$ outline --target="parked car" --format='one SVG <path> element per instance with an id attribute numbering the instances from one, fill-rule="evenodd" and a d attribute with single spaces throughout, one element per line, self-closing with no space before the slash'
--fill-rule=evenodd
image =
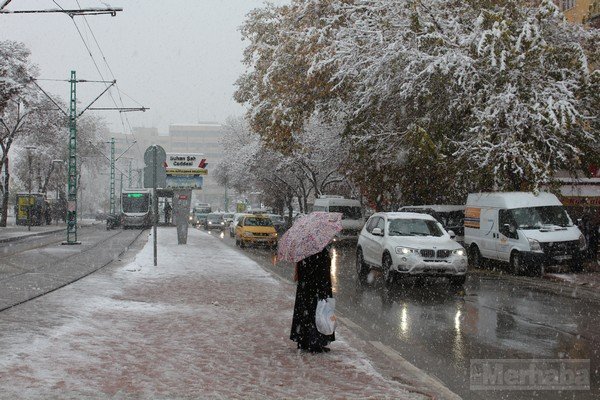
<path id="1" fill-rule="evenodd" d="M 426 213 L 433 216 L 435 218 L 441 223 L 444 228 L 453 238 L 456 241 L 464 247 L 464 215 L 465 205 L 423 205 L 421 206 L 405 206 L 399 209 L 400 212 L 409 212 Z"/>
<path id="2" fill-rule="evenodd" d="M 209 231 L 212 230 L 218 230 L 222 231 L 226 229 L 227 227 L 224 220 L 223 215 L 222 213 L 211 213 L 207 215 L 206 220 L 204 224 L 204 229 Z"/>
<path id="3" fill-rule="evenodd" d="M 249 244 L 258 245 L 267 245 L 275 248 L 277 244 L 278 235 L 270 218 L 263 215 L 246 215 L 241 218 L 236 226 L 235 235 L 236 244 L 242 248 Z"/>
<path id="4" fill-rule="evenodd" d="M 229 225 L 229 229 L 230 237 L 234 238 L 235 234 L 235 230 L 238 224 L 242 217 L 250 215 L 252 215 L 248 213 L 235 213 L 231 222 Z"/>
<path id="5" fill-rule="evenodd" d="M 465 282 L 467 271 L 467 257 L 465 249 L 451 238 L 440 223 L 431 215 L 420 213 L 398 212 L 383 212 L 373 214 L 362 229 L 358 239 L 356 255 L 356 263 L 359 280 L 364 283 L 372 266 L 381 270 L 386 283 L 392 282 L 396 278 L 401 280 L 405 277 L 413 276 L 447 277 L 452 285 L 461 285 Z"/>

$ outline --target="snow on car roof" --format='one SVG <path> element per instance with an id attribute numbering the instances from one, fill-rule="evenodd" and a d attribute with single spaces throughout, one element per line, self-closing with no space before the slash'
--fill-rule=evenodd
<path id="1" fill-rule="evenodd" d="M 426 219 L 430 220 L 437 221 L 434 217 L 428 214 L 419 213 L 411 212 L 380 212 L 375 215 L 384 215 L 388 217 L 388 219 Z"/>

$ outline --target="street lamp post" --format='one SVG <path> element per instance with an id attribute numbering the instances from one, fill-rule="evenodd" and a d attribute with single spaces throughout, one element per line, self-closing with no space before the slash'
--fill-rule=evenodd
<path id="1" fill-rule="evenodd" d="M 36 147 L 34 146 L 26 146 L 28 158 L 28 165 L 29 173 L 28 188 L 27 213 L 28 227 L 28 231 L 32 230 L 31 229 L 31 208 L 32 204 L 31 200 L 32 180 L 32 166 L 31 151 L 36 149 Z"/>

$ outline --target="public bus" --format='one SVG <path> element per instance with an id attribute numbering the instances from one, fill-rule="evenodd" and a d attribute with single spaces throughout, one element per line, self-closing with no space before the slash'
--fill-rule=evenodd
<path id="1" fill-rule="evenodd" d="M 212 207 L 207 203 L 196 203 L 193 208 L 189 218 L 190 223 L 194 226 L 198 226 L 203 225 L 206 221 L 207 215 L 212 212 Z"/>
<path id="2" fill-rule="evenodd" d="M 124 189 L 121 198 L 121 208 L 122 224 L 124 229 L 131 228 L 146 228 L 152 226 L 152 193 L 151 189 L 135 188 L 130 189 Z"/>

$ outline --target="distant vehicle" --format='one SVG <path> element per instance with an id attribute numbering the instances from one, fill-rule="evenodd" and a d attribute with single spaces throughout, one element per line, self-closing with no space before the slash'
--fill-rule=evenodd
<path id="1" fill-rule="evenodd" d="M 234 213 L 224 213 L 223 216 L 224 221 L 226 226 L 229 227 L 230 224 L 233 220 Z"/>
<path id="2" fill-rule="evenodd" d="M 212 230 L 218 230 L 222 231 L 227 228 L 223 217 L 224 213 L 208 213 L 204 225 L 204 229 L 209 231 Z"/>
<path id="3" fill-rule="evenodd" d="M 465 205 L 423 205 L 421 206 L 405 206 L 399 209 L 400 212 L 409 212 L 426 213 L 432 216 L 438 220 L 453 239 L 463 246 L 464 246 L 464 215 Z"/>
<path id="4" fill-rule="evenodd" d="M 197 227 L 200 226 L 204 226 L 206 222 L 206 216 L 212 212 L 211 204 L 205 203 L 196 203 L 192 210 L 191 214 L 189 218 L 190 224 Z"/>
<path id="5" fill-rule="evenodd" d="M 266 245 L 275 248 L 277 245 L 278 235 L 270 218 L 263 215 L 245 215 L 240 218 L 235 230 L 235 236 L 236 244 L 242 248 L 249 244 L 258 245 Z"/>
<path id="6" fill-rule="evenodd" d="M 151 189 L 139 188 L 132 188 L 130 189 L 124 189 L 121 196 L 121 221 L 124 229 L 131 228 L 146 228 L 152 226 L 152 194 Z"/>
<path id="7" fill-rule="evenodd" d="M 447 277 L 451 284 L 460 286 L 465 283 L 468 265 L 466 251 L 463 247 L 453 240 L 440 223 L 433 216 L 422 213 L 398 212 L 383 212 L 373 214 L 362 229 L 357 243 L 356 260 L 357 273 L 360 281 L 365 283 L 371 267 L 381 269 L 386 283 L 413 276 Z"/>
<path id="8" fill-rule="evenodd" d="M 337 196 L 323 195 L 315 200 L 312 210 L 315 211 L 338 212 L 342 213 L 342 231 L 335 236 L 334 241 L 357 240 L 360 232 L 364 224 L 364 220 L 360 202 L 354 199 L 347 199 L 341 196 Z"/>
<path id="9" fill-rule="evenodd" d="M 282 234 L 285 232 L 287 225 L 285 218 L 280 215 L 276 214 L 266 214 L 266 216 L 270 218 L 278 234 Z"/>
<path id="10" fill-rule="evenodd" d="M 229 229 L 230 237 L 234 238 L 235 234 L 235 230 L 238 224 L 242 217 L 252 214 L 244 213 L 235 213 L 231 222 L 229 226 Z"/>
<path id="11" fill-rule="evenodd" d="M 15 207 L 16 213 L 15 217 L 16 219 L 16 225 L 28 225 L 29 217 L 31 225 L 42 225 L 47 223 L 46 215 L 50 211 L 48 207 L 49 205 L 44 194 L 42 193 L 16 193 L 16 203 Z"/>
<path id="12" fill-rule="evenodd" d="M 465 213 L 465 245 L 469 252 L 469 257 L 473 265 L 480 266 L 483 258 L 497 260 L 508 263 L 512 272 L 516 274 L 527 272 L 543 275 L 545 266 L 559 264 L 569 264 L 574 272 L 582 269 L 583 254 L 586 249 L 586 241 L 578 227 L 574 224 L 560 201 L 554 194 L 542 192 L 537 195 L 527 192 L 469 193 Z"/>

